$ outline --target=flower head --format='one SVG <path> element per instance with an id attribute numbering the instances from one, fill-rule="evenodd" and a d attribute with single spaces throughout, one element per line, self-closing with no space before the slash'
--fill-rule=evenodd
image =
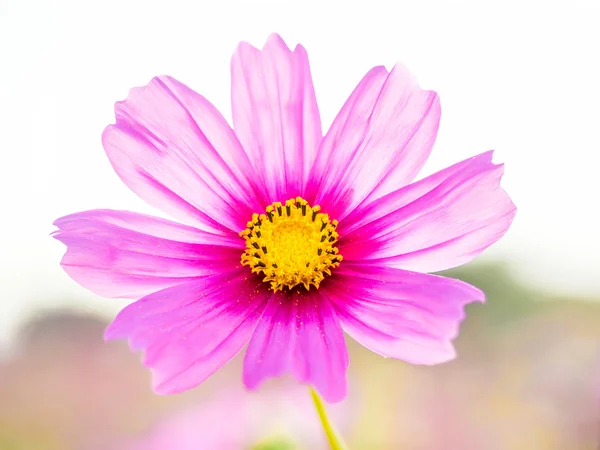
<path id="1" fill-rule="evenodd" d="M 132 348 L 145 350 L 143 362 L 153 370 L 155 391 L 168 394 L 184 391 L 201 383 L 246 346 L 243 378 L 247 387 L 254 388 L 267 378 L 290 373 L 302 382 L 313 384 L 326 400 L 337 401 L 346 396 L 347 353 L 344 332 L 374 352 L 418 364 L 436 364 L 455 357 L 452 344 L 466 303 L 485 300 L 482 291 L 457 280 L 425 274 L 467 263 L 505 233 L 515 213 L 514 205 L 499 186 L 504 167 L 491 163 L 492 151 L 483 153 L 413 183 L 432 149 L 441 115 L 437 93 L 421 89 L 405 67 L 375 67 L 363 77 L 323 137 L 306 51 L 299 45 L 291 52 L 279 36 L 271 35 L 262 51 L 242 42 L 236 51 L 231 64 L 233 128 L 204 97 L 169 76 L 156 77 L 145 87 L 132 89 L 127 100 L 115 104 L 116 123 L 107 127 L 102 138 L 107 155 L 120 178 L 143 199 L 185 224 L 126 211 L 98 210 L 77 213 L 57 220 L 55 237 L 68 246 L 61 265 L 74 280 L 100 295 L 138 299 L 119 313 L 106 332 L 106 339 L 128 338 Z"/>

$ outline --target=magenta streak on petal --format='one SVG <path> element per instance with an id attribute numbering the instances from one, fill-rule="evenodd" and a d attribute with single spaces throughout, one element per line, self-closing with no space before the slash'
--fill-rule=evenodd
<path id="1" fill-rule="evenodd" d="M 510 226 L 516 210 L 509 197 L 499 186 L 503 170 L 503 165 L 494 165 L 491 161 L 491 151 L 462 162 L 359 208 L 340 225 L 339 230 L 341 237 L 339 247 L 345 261 L 355 261 L 425 272 L 437 271 L 461 265 L 471 260 L 502 236 Z"/>
<path id="2" fill-rule="evenodd" d="M 284 201 L 302 194 L 308 173 L 312 165 L 322 136 L 320 118 L 313 86 L 307 54 L 303 47 L 299 45 L 292 52 L 278 35 L 272 34 L 261 51 L 244 42 L 239 45 L 233 56 L 231 63 L 232 85 L 232 108 L 235 131 L 248 154 L 255 169 L 255 176 L 259 177 L 267 192 L 267 197 L 261 199 L 265 206 L 274 201 Z"/>
<path id="3" fill-rule="evenodd" d="M 451 342 L 458 332 L 459 325 L 464 317 L 464 306 L 469 303 L 484 300 L 484 294 L 478 289 L 458 280 L 379 266 L 346 263 L 323 285 L 322 294 L 330 299 L 340 319 L 343 330 L 364 346 L 381 355 L 400 359 L 415 364 L 436 364 L 455 358 L 455 352 Z"/>
<path id="4" fill-rule="evenodd" d="M 436 92 L 421 90 L 411 74 L 402 65 L 396 65 L 389 74 L 383 67 L 376 67 L 366 74 L 342 108 L 322 142 L 316 162 L 312 172 L 310 185 L 316 196 L 315 202 L 321 205 L 330 215 L 342 220 L 356 207 L 366 200 L 373 200 L 411 182 L 423 166 L 431 151 L 437 132 L 440 116 L 439 100 Z"/>
<path id="5" fill-rule="evenodd" d="M 146 366 L 152 369 L 154 386 L 157 393 L 164 394 L 178 393 L 198 385 L 236 355 L 248 341 L 264 309 L 269 292 L 260 286 L 256 278 L 248 277 L 247 270 L 236 271 L 204 278 L 166 289 L 149 295 L 123 309 L 105 332 L 106 339 L 128 338 L 133 350 L 145 349 L 143 361 Z"/>
<path id="6" fill-rule="evenodd" d="M 127 100 L 115 104 L 116 125 L 108 125 L 103 134 L 103 144 L 114 169 L 129 187 L 150 204 L 157 207 L 183 221 L 200 228 L 209 230 L 238 232 L 244 228 L 248 217 L 262 206 L 255 199 L 261 195 L 252 179 L 252 168 L 247 156 L 233 131 L 219 112 L 206 99 L 171 77 L 155 77 L 146 87 L 132 89 Z"/>
<path id="7" fill-rule="evenodd" d="M 300 381 L 313 385 L 327 401 L 334 402 L 342 400 L 346 396 L 347 385 L 345 373 L 348 366 L 348 356 L 343 334 L 338 318 L 329 301 L 314 291 L 303 295 L 297 293 L 279 293 L 272 295 L 249 344 L 244 361 L 244 382 L 248 388 L 254 388 L 266 379 L 290 373 Z"/>
<path id="8" fill-rule="evenodd" d="M 155 217 L 124 211 L 95 210 L 77 213 L 58 219 L 54 223 L 59 229 L 53 233 L 54 237 L 68 246 L 61 263 L 66 272 L 76 281 L 93 292 L 103 296 L 114 297 L 137 298 L 167 287 L 187 282 L 196 278 L 233 270 L 238 266 L 243 243 L 232 236 L 210 233 Z"/>
<path id="9" fill-rule="evenodd" d="M 491 150 L 462 161 L 402 188 L 395 191 L 387 195 L 378 201 L 366 202 L 362 204 L 354 210 L 339 224 L 338 229 L 342 235 L 348 235 L 358 228 L 379 218 L 392 211 L 398 210 L 432 190 L 448 178 L 458 173 L 466 171 L 470 174 L 493 166 L 492 162 L 493 152 Z M 388 210 L 382 210 L 380 205 L 386 205 Z"/>

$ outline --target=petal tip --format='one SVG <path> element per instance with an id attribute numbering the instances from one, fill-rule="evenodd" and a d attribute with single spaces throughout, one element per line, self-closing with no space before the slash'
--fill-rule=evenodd
<path id="1" fill-rule="evenodd" d="M 486 301 L 486 297 L 485 293 L 481 290 L 477 288 L 474 288 L 477 290 L 477 294 L 473 299 L 471 303 L 485 303 Z"/>
<path id="2" fill-rule="evenodd" d="M 116 340 L 123 338 L 122 333 L 119 333 L 119 330 L 115 331 L 115 327 L 113 327 L 113 324 L 110 324 L 105 330 L 103 334 L 103 338 L 104 342 L 108 342 Z"/>
<path id="3" fill-rule="evenodd" d="M 449 341 L 442 342 L 442 349 L 436 352 L 432 352 L 425 357 L 419 360 L 411 361 L 411 364 L 425 366 L 433 366 L 442 364 L 450 362 L 457 358 L 457 353 L 455 348 L 451 340 L 447 340 Z"/>
<path id="4" fill-rule="evenodd" d="M 329 387 L 325 390 L 315 387 L 313 387 L 323 398 L 327 403 L 338 403 L 342 401 L 346 398 L 348 391 L 347 383 L 345 379 L 343 385 L 339 386 Z"/>
<path id="5" fill-rule="evenodd" d="M 244 385 L 247 390 L 253 391 L 258 389 L 261 384 L 265 381 L 266 377 L 262 378 L 258 377 L 254 374 L 245 366 L 242 373 L 242 380 Z"/>
<path id="6" fill-rule="evenodd" d="M 161 85 L 167 82 L 174 81 L 174 78 L 170 76 L 165 74 L 161 74 L 152 77 L 146 84 L 141 86 L 137 86 L 130 88 L 127 95 L 125 99 L 121 100 L 115 102 L 114 107 L 115 113 L 118 117 L 121 112 L 128 107 L 131 103 L 144 96 L 146 92 L 146 90 L 151 89 L 157 84 Z"/>
<path id="7" fill-rule="evenodd" d="M 457 357 L 457 353 L 455 348 L 453 344 L 449 343 L 447 352 L 443 354 L 440 354 L 437 358 L 433 359 L 431 364 L 429 365 L 435 365 L 447 363 L 456 359 Z"/>
<path id="8" fill-rule="evenodd" d="M 277 32 L 273 32 L 269 34 L 264 44 L 261 49 L 258 48 L 246 41 L 240 41 L 237 46 L 234 54 L 244 53 L 249 54 L 255 54 L 265 52 L 269 52 L 270 50 L 277 49 L 284 51 L 287 53 L 291 53 L 290 49 L 283 38 Z M 304 48 L 300 45 L 295 46 L 295 50 L 299 48 Z"/>
<path id="9" fill-rule="evenodd" d="M 176 384 L 165 381 L 161 379 L 161 375 L 154 369 L 151 369 L 152 373 L 152 391 L 158 395 L 165 396 L 179 394 L 183 390 L 177 389 Z"/>
<path id="10" fill-rule="evenodd" d="M 375 66 L 368 71 L 363 78 L 371 77 L 372 76 L 383 75 L 387 76 L 391 72 L 383 65 L 377 65 L 379 66 Z"/>
<path id="11" fill-rule="evenodd" d="M 231 63 L 233 65 L 237 58 L 242 59 L 251 55 L 256 55 L 260 51 L 253 45 L 246 41 L 240 41 L 236 47 L 234 51 L 233 57 Z"/>
<path id="12" fill-rule="evenodd" d="M 114 134 L 117 130 L 116 129 L 116 124 L 108 124 L 104 129 L 101 135 L 101 141 L 104 148 L 106 149 L 107 145 L 109 145 L 112 138 Z M 115 109 L 118 102 L 119 103 L 118 101 L 115 105 Z"/>
<path id="13" fill-rule="evenodd" d="M 285 47 L 289 52 L 289 48 L 282 37 L 277 33 L 276 32 L 272 32 L 268 37 L 266 41 L 265 45 L 263 48 L 263 50 L 270 46 L 275 45 L 281 47 Z"/>

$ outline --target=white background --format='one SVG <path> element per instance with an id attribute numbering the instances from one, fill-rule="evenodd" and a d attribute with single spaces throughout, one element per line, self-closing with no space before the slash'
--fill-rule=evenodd
<path id="1" fill-rule="evenodd" d="M 269 33 L 278 31 L 291 47 L 300 41 L 308 50 L 325 130 L 361 76 L 372 66 L 403 61 L 418 78 L 422 87 L 440 92 L 443 112 L 439 137 L 426 173 L 489 149 L 497 149 L 495 161 L 507 163 L 504 185 L 519 209 L 514 225 L 504 239 L 480 258 L 505 258 L 519 276 L 553 292 L 597 295 L 600 291 L 599 187 L 600 137 L 600 5 L 598 1 L 391 1 L 387 2 L 231 1 L 102 1 L 0 0 L 0 229 L 0 343 L 5 342 L 20 322 L 37 309 L 74 304 L 90 310 L 113 311 L 124 302 L 96 298 L 70 280 L 58 267 L 63 245 L 49 237 L 54 219 L 71 212 L 101 207 L 153 212 L 118 180 L 103 152 L 99 136 L 106 125 L 113 122 L 113 102 L 125 98 L 130 87 L 146 84 L 154 74 L 170 74 L 209 98 L 229 118 L 229 57 L 240 39 L 261 47 Z"/>

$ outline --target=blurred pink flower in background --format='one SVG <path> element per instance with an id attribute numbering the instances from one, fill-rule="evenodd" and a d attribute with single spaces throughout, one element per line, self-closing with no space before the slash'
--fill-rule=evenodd
<path id="1" fill-rule="evenodd" d="M 515 213 L 514 205 L 499 186 L 504 167 L 492 163 L 492 151 L 470 158 L 412 184 L 432 150 L 441 114 L 437 93 L 421 89 L 405 67 L 375 67 L 365 75 L 342 108 L 327 133 L 323 135 L 306 52 L 300 44 L 291 52 L 280 37 L 272 34 L 262 51 L 241 42 L 232 59 L 232 86 L 233 130 L 211 103 L 181 83 L 167 76 L 155 77 L 146 87 L 132 89 L 127 100 L 115 104 L 116 124 L 106 127 L 102 141 L 113 167 L 125 183 L 144 200 L 188 225 L 125 211 L 97 210 L 78 213 L 57 220 L 55 236 L 69 247 L 61 263 L 71 278 L 102 296 L 140 299 L 123 310 L 105 332 L 106 339 L 127 338 L 133 350 L 144 349 L 144 364 L 153 370 L 154 389 L 162 394 L 180 393 L 204 381 L 248 344 L 243 369 L 245 386 L 252 389 L 268 378 L 290 373 L 302 382 L 314 385 L 328 402 L 345 398 L 348 358 L 344 332 L 375 353 L 417 364 L 436 364 L 455 358 L 453 341 L 467 303 L 484 300 L 483 292 L 461 281 L 422 273 L 447 269 L 470 261 L 505 233 Z"/>
<path id="2" fill-rule="evenodd" d="M 306 390 L 286 383 L 278 387 L 265 390 L 260 395 L 237 388 L 229 388 L 218 394 L 215 398 L 191 408 L 178 411 L 162 420 L 146 435 L 125 443 L 119 450 L 197 450 L 201 449 L 222 450 L 235 450 L 251 448 L 260 444 L 264 445 L 277 443 L 291 449 L 297 445 L 312 449 L 327 448 L 327 444 L 309 395 Z M 346 430 L 350 426 L 353 408 L 346 401 L 332 406 L 332 419 Z"/>
<path id="3" fill-rule="evenodd" d="M 41 318 L 31 322 L 21 333 L 18 350 L 5 367 L 0 364 L 0 448 L 33 449 L 67 449 L 88 450 L 92 448 L 110 448 L 112 434 L 120 434 L 117 430 L 130 427 L 138 421 L 144 423 L 144 414 L 150 415 L 155 400 L 147 394 L 147 378 L 125 348 L 117 343 L 105 344 L 100 340 L 105 322 L 92 316 L 64 311 L 54 311 L 48 315 L 40 314 Z M 17 430 L 33 442 L 19 446 L 2 445 L 1 433 L 3 424 L 5 428 Z"/>

